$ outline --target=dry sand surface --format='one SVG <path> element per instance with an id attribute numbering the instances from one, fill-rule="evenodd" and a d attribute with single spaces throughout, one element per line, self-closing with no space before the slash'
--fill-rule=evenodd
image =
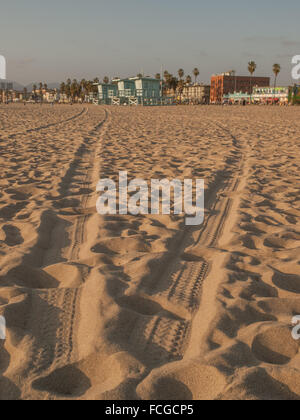
<path id="1" fill-rule="evenodd" d="M 0 399 L 300 399 L 300 342 L 292 338 L 292 317 L 300 314 L 300 121 L 298 108 L 226 107 L 109 108 L 81 106 L 0 106 L 0 312 L 7 320 L 7 339 L 0 342 Z M 119 170 L 127 170 L 131 178 L 204 178 L 206 183 L 206 217 L 203 226 L 187 227 L 182 216 L 99 216 L 96 211 L 96 185 L 100 177 L 117 178 Z"/>

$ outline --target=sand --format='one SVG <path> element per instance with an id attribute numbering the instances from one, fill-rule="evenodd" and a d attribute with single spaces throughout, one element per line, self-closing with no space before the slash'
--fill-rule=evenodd
<path id="1" fill-rule="evenodd" d="M 292 339 L 292 318 L 300 313 L 300 123 L 298 108 L 257 107 L 186 107 L 142 108 L 81 106 L 0 106 L 0 314 L 7 319 L 7 339 L 0 342 L 0 399 L 76 400 L 81 399 L 182 399 L 249 400 L 300 399 L 300 341 Z M 121 215 L 100 216 L 96 211 L 96 186 L 100 177 L 117 179 L 119 171 L 128 171 L 130 179 L 137 178 L 204 178 L 206 185 L 205 223 L 201 226 L 186 227 L 183 216 Z"/>

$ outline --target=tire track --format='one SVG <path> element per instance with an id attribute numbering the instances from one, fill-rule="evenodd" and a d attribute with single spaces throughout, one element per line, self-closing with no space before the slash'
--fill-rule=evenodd
<path id="1" fill-rule="evenodd" d="M 182 244 L 175 253 L 169 265 L 161 276 L 155 291 L 151 295 L 151 300 L 158 302 L 161 306 L 174 316 L 174 318 L 158 317 L 149 321 L 140 321 L 138 328 L 138 334 L 143 340 L 137 338 L 137 332 L 133 338 L 137 339 L 134 343 L 136 349 L 139 345 L 145 361 L 153 359 L 153 353 L 156 349 L 157 355 L 155 365 L 148 365 L 150 369 L 182 359 L 188 346 L 194 320 L 200 304 L 203 283 L 211 269 L 213 263 L 198 255 L 195 251 L 216 247 L 231 209 L 232 201 L 230 197 L 238 188 L 243 172 L 245 161 L 247 157 L 243 146 L 230 132 L 233 142 L 233 152 L 226 161 L 226 166 L 224 170 L 217 174 L 206 195 L 206 204 L 209 210 L 205 223 L 200 228 L 186 228 L 183 237 Z M 192 238 L 195 233 L 199 234 L 195 242 Z M 227 130 L 220 126 L 219 127 L 229 134 Z"/>
<path id="2" fill-rule="evenodd" d="M 86 213 L 81 216 L 79 216 L 76 222 L 70 255 L 70 260 L 75 261 L 79 259 L 79 252 L 81 244 L 84 242 L 85 225 L 89 217 Z M 95 159 L 97 155 L 97 149 L 94 147 L 95 145 L 93 141 L 89 146 L 92 146 L 92 150 L 85 152 L 89 154 L 88 165 L 88 169 L 86 173 L 85 177 L 83 181 L 83 188 L 88 190 L 89 187 L 92 180 L 93 171 L 95 163 Z M 105 116 L 103 121 L 95 127 L 95 129 L 91 132 L 90 136 L 96 136 L 98 132 L 102 129 L 103 125 L 107 122 L 108 116 L 107 110 L 105 110 Z M 84 213 L 86 209 L 89 198 L 89 194 L 86 194 L 81 197 L 81 212 Z"/>
<path id="3" fill-rule="evenodd" d="M 26 130 L 23 132 L 12 134 L 7 137 L 7 139 L 14 139 L 19 136 L 25 135 L 33 132 L 37 132 L 47 128 L 54 127 L 58 125 L 67 123 L 76 119 L 83 115 L 84 115 L 88 112 L 88 108 L 84 107 L 80 112 L 67 119 L 45 125 L 38 127 Z"/>
<path id="4" fill-rule="evenodd" d="M 76 360 L 77 354 L 74 336 L 77 330 L 81 292 L 81 288 L 59 288 L 46 290 L 32 290 L 32 307 L 31 318 L 28 324 L 32 326 L 32 335 L 38 338 L 34 347 L 32 357 L 33 362 L 27 374 L 33 383 L 38 378 L 43 377 L 54 369 L 71 364 Z M 85 223 L 88 217 L 81 214 L 86 208 L 90 195 L 88 188 L 93 180 L 92 175 L 94 170 L 97 147 L 101 146 L 98 135 L 108 118 L 108 114 L 105 110 L 104 119 L 92 129 L 78 149 L 77 153 L 61 183 L 60 190 L 61 195 L 58 199 L 66 199 L 75 177 L 74 167 L 85 171 L 82 182 L 84 192 L 80 197 L 81 203 L 73 229 L 73 237 L 71 247 L 70 256 L 65 263 L 78 262 L 79 249 L 84 240 Z M 50 262 L 55 265 L 55 260 Z M 38 307 L 37 312 L 33 309 Z"/>

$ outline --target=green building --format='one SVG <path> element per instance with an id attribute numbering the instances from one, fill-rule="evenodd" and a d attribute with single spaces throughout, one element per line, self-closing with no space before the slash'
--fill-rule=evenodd
<path id="1" fill-rule="evenodd" d="M 146 99 L 153 98 L 157 99 L 161 98 L 161 81 L 156 79 L 148 78 L 135 78 L 136 96 L 146 98 Z"/>
<path id="2" fill-rule="evenodd" d="M 123 79 L 125 80 L 120 80 L 118 83 L 118 94 L 119 98 L 127 98 L 136 96 L 135 91 L 136 93 L 136 88 L 134 79 Z"/>
<path id="3" fill-rule="evenodd" d="M 233 92 L 235 93 L 230 93 L 226 95 L 223 96 L 223 99 L 224 103 L 234 104 L 238 103 L 239 104 L 243 103 L 245 101 L 246 103 L 250 103 L 250 94 L 241 92 Z"/>
<path id="4" fill-rule="evenodd" d="M 150 77 L 136 77 L 120 80 L 116 80 L 114 84 L 99 84 L 98 89 L 98 100 L 99 104 L 126 105 L 159 105 L 164 104 L 161 88 L 161 81 Z"/>
<path id="5" fill-rule="evenodd" d="M 106 84 L 102 83 L 98 85 L 98 98 L 99 104 L 110 104 L 112 99 L 113 98 L 117 96 L 118 92 L 118 86 L 115 84 Z"/>

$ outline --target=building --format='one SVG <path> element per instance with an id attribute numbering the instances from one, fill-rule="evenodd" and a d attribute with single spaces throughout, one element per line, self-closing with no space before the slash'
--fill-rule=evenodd
<path id="1" fill-rule="evenodd" d="M 292 92 L 292 88 L 288 87 L 254 87 L 252 95 L 248 93 L 238 92 L 230 93 L 223 96 L 223 103 L 236 104 L 240 104 L 244 102 L 248 103 L 261 104 L 266 105 L 270 104 L 274 104 L 287 105 L 291 100 Z"/>
<path id="2" fill-rule="evenodd" d="M 162 99 L 161 92 L 161 81 L 159 80 L 148 77 L 137 77 L 120 80 L 122 79 L 119 79 L 110 84 L 98 84 L 98 104 L 106 104 L 121 105 L 125 104 L 130 105 L 155 105 L 160 104 Z"/>
<path id="3" fill-rule="evenodd" d="M 117 96 L 118 92 L 118 85 L 116 84 L 106 84 L 102 83 L 98 85 L 98 92 L 99 96 L 98 97 L 100 102 L 103 103 L 107 104 L 113 98 Z"/>
<path id="4" fill-rule="evenodd" d="M 289 87 L 278 87 L 274 88 L 268 87 L 254 87 L 253 92 L 252 98 L 254 102 L 259 103 L 268 104 L 273 103 L 288 104 L 291 96 L 291 88 Z"/>
<path id="5" fill-rule="evenodd" d="M 57 102 L 59 99 L 59 95 L 56 89 L 52 89 L 54 90 L 47 90 L 43 95 L 43 99 L 45 102 L 52 103 Z"/>
<path id="6" fill-rule="evenodd" d="M 148 78 L 146 77 L 140 78 L 136 77 L 138 78 L 134 78 L 136 91 L 136 96 L 141 97 L 148 99 L 152 98 L 157 99 L 161 98 L 161 81 L 153 78 Z"/>
<path id="7" fill-rule="evenodd" d="M 16 102 L 20 100 L 20 97 L 21 93 L 15 90 L 14 91 L 14 86 L 12 82 L 7 82 L 1 81 L 0 84 L 0 102 L 3 103 Z"/>
<path id="8" fill-rule="evenodd" d="M 186 101 L 190 103 L 197 104 L 209 104 L 210 100 L 210 87 L 209 85 L 199 84 L 193 84 L 191 85 L 185 85 L 183 90 L 182 97 L 183 101 Z"/>
<path id="9" fill-rule="evenodd" d="M 135 96 L 136 87 L 134 79 L 125 79 L 123 80 L 119 80 L 118 83 L 118 96 L 119 98 L 124 97 L 122 98 L 127 98 Z"/>
<path id="10" fill-rule="evenodd" d="M 5 82 L 1 81 L 0 84 L 0 90 L 5 90 L 9 91 L 13 90 L 13 83 L 11 82 Z"/>
<path id="11" fill-rule="evenodd" d="M 263 87 L 270 86 L 270 77 L 264 77 L 236 76 L 235 72 L 231 72 L 225 73 L 218 75 L 213 75 L 211 79 L 210 100 L 211 103 L 222 103 L 225 95 L 236 92 L 246 93 L 251 94 L 251 87 L 257 86 L 258 87 Z"/>
<path id="12" fill-rule="evenodd" d="M 226 104 L 233 104 L 231 105 L 237 104 L 241 104 L 246 103 L 250 104 L 251 100 L 251 97 L 249 93 L 238 92 L 234 92 L 234 93 L 225 94 L 223 97 L 223 103 Z"/>

